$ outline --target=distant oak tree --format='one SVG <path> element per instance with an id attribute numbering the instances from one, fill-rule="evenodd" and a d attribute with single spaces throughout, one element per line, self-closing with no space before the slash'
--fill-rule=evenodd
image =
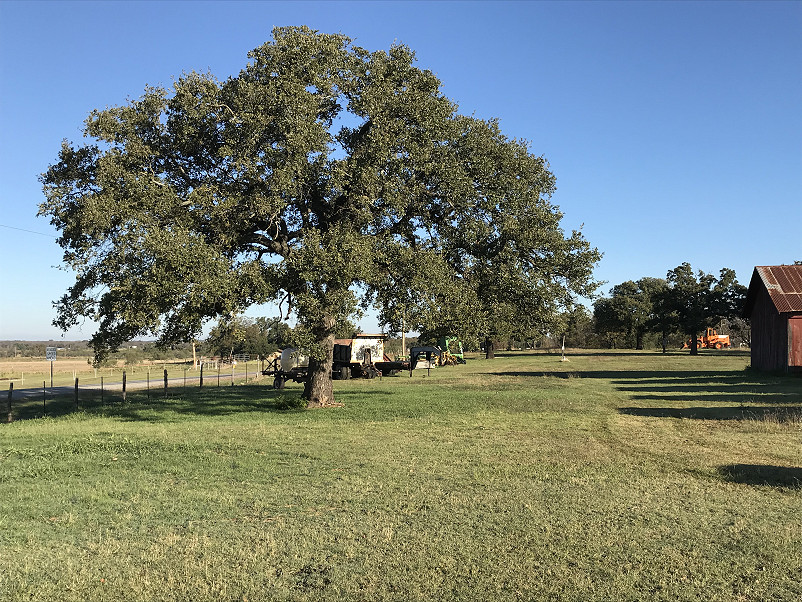
<path id="1" fill-rule="evenodd" d="M 734 270 L 722 267 L 718 278 L 701 270 L 696 275 L 688 262 L 668 271 L 666 279 L 670 287 L 669 304 L 676 316 L 677 322 L 682 332 L 690 338 L 690 355 L 698 354 L 698 344 L 697 335 L 707 327 L 715 325 L 723 319 L 738 316 L 745 300 L 746 288 L 738 283 Z"/>
<path id="2" fill-rule="evenodd" d="M 609 298 L 598 299 L 594 305 L 594 327 L 597 333 L 604 336 L 610 347 L 624 340 L 629 345 L 642 350 L 644 335 L 648 332 L 657 333 L 665 354 L 669 336 L 682 332 L 691 339 L 691 354 L 697 354 L 697 335 L 707 327 L 737 317 L 745 300 L 746 288 L 738 283 L 734 270 L 727 268 L 720 269 L 719 278 L 701 271 L 695 274 L 689 263 L 683 263 L 667 273 L 666 279 L 647 277 L 617 285 L 611 289 Z"/>
<path id="3" fill-rule="evenodd" d="M 410 328 L 434 327 L 439 322 L 476 337 L 514 321 L 527 330 L 545 329 L 561 308 L 596 288 L 591 272 L 600 255 L 577 231 L 565 236 L 559 226 L 561 214 L 549 201 L 556 183 L 544 159 L 531 153 L 527 143 L 503 136 L 497 122 L 459 115 L 456 104 L 441 94 L 439 79 L 416 65 L 413 51 L 398 44 L 385 51 L 369 52 L 342 35 L 321 34 L 304 27 L 275 28 L 272 40 L 249 53 L 250 62 L 238 75 L 221 82 L 209 74 L 186 73 L 169 90 L 149 87 L 139 99 L 89 114 L 83 133 L 90 141 L 80 147 L 64 141 L 57 161 L 41 177 L 46 198 L 39 210 L 59 230 L 65 265 L 76 272 L 76 281 L 58 302 L 56 324 L 65 329 L 88 317 L 100 325 L 90 341 L 98 358 L 138 335 L 154 334 L 164 344 L 196 338 L 207 320 L 234 315 L 254 304 L 277 302 L 298 319 L 293 336 L 310 351 L 309 373 L 303 394 L 310 407 L 333 403 L 331 371 L 335 331 L 361 307 L 377 304 L 386 323 L 397 328 L 407 309 Z"/>

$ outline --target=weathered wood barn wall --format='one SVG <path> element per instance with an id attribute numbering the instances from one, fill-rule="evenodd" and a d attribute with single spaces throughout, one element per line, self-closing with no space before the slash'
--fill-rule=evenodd
<path id="1" fill-rule="evenodd" d="M 780 266 L 759 266 L 754 269 L 747 295 L 743 316 L 750 319 L 752 332 L 751 363 L 753 368 L 766 371 L 802 371 L 802 265 L 784 265 Z"/>

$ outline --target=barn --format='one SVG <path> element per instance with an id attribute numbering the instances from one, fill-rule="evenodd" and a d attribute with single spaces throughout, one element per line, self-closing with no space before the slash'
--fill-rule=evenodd
<path id="1" fill-rule="evenodd" d="M 802 371 L 802 265 L 756 266 L 749 285 L 743 317 L 750 319 L 752 333 L 751 366 L 757 370 L 790 372 Z"/>

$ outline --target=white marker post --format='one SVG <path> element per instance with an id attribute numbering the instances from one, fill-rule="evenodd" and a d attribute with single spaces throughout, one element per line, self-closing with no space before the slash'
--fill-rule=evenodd
<path id="1" fill-rule="evenodd" d="M 57 356 L 57 347 L 46 347 L 46 358 L 50 363 L 50 388 L 53 389 L 53 364 L 56 360 Z"/>

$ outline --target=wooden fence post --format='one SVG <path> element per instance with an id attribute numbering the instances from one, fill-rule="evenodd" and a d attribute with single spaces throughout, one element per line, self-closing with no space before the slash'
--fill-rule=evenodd
<path id="1" fill-rule="evenodd" d="M 203 383 L 203 378 L 204 366 L 205 362 L 201 362 L 200 367 L 199 385 L 202 389 Z"/>
<path id="2" fill-rule="evenodd" d="M 150 370 L 148 367 L 147 374 L 147 398 L 149 402 L 150 400 Z"/>
<path id="3" fill-rule="evenodd" d="M 122 379 L 122 393 L 123 403 L 127 402 L 126 401 L 126 387 L 127 375 L 125 370 L 123 370 Z"/>
<path id="4" fill-rule="evenodd" d="M 74 384 L 74 392 L 75 410 L 78 411 L 79 407 L 79 399 L 78 401 L 79 395 L 78 396 L 79 386 L 79 381 L 78 377 L 75 377 Z"/>
<path id="5" fill-rule="evenodd" d="M 9 383 L 8 398 L 8 405 L 7 422 L 10 423 L 13 421 L 12 408 L 13 386 L 13 382 Z"/>
<path id="6" fill-rule="evenodd" d="M 104 403 L 104 378 L 105 377 L 101 376 L 101 405 L 105 404 Z"/>
<path id="7" fill-rule="evenodd" d="M 168 373 L 167 369 L 164 369 L 164 394 L 165 398 L 167 398 L 168 380 Z"/>

